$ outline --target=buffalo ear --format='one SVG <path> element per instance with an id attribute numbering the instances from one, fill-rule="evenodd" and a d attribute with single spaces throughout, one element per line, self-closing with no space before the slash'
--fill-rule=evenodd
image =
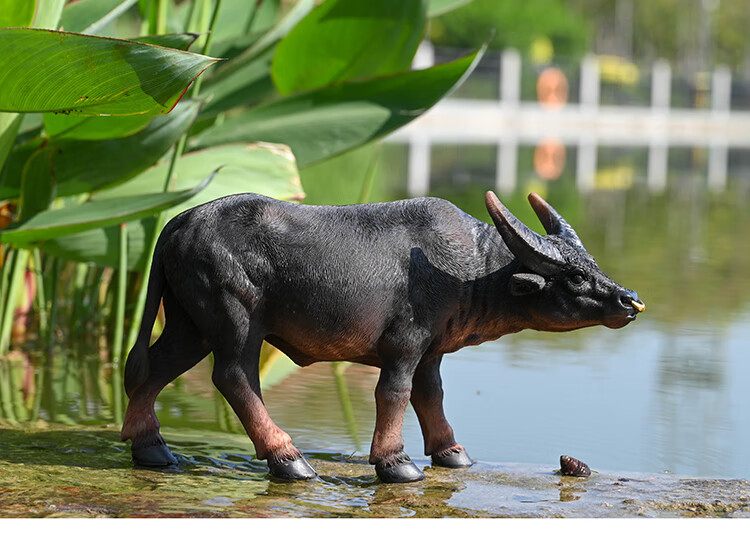
<path id="1" fill-rule="evenodd" d="M 513 296 L 522 296 L 536 293 L 541 291 L 546 284 L 546 280 L 541 275 L 530 273 L 516 273 L 511 276 L 510 283 L 510 291 Z"/>

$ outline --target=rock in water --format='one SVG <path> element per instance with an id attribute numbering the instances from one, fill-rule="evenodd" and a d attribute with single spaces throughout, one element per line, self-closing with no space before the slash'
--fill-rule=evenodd
<path id="1" fill-rule="evenodd" d="M 562 455 L 560 458 L 561 474 L 565 476 L 586 477 L 591 476 L 591 470 L 587 464 L 570 456 Z"/>

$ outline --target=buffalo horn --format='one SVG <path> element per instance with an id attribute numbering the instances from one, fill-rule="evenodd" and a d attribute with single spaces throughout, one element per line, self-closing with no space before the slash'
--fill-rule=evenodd
<path id="1" fill-rule="evenodd" d="M 543 275 L 552 275 L 559 272 L 560 266 L 565 264 L 563 257 L 554 245 L 535 232 L 530 229 L 517 219 L 498 199 L 494 192 L 488 191 L 486 195 L 486 206 L 501 236 L 512 253 L 528 267 Z"/>
<path id="2" fill-rule="evenodd" d="M 531 205 L 548 234 L 561 236 L 571 241 L 580 248 L 585 249 L 580 239 L 570 224 L 556 212 L 557 211 L 536 193 L 531 193 L 528 198 Z"/>

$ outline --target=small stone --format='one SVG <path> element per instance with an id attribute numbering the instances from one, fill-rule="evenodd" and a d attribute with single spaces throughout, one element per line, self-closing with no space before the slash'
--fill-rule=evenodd
<path id="1" fill-rule="evenodd" d="M 586 477 L 591 476 L 591 470 L 587 464 L 570 456 L 562 455 L 560 458 L 561 474 L 565 476 Z"/>

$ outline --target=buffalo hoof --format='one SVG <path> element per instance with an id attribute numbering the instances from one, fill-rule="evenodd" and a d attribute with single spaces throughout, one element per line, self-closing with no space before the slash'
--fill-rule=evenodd
<path id="1" fill-rule="evenodd" d="M 269 471 L 272 476 L 278 479 L 290 481 L 297 480 L 309 480 L 317 477 L 317 473 L 303 456 L 293 460 L 278 460 L 274 461 L 270 460 L 268 462 Z"/>
<path id="2" fill-rule="evenodd" d="M 433 465 L 449 468 L 463 468 L 472 466 L 474 462 L 469 456 L 465 449 L 461 448 L 459 451 L 452 451 L 450 450 L 440 454 L 433 454 L 431 458 Z"/>
<path id="3" fill-rule="evenodd" d="M 138 466 L 151 467 L 162 467 L 178 465 L 178 461 L 165 444 L 154 444 L 132 450 L 132 456 L 134 464 Z"/>
<path id="4" fill-rule="evenodd" d="M 376 464 L 375 468 L 377 475 L 383 483 L 405 483 L 419 481 L 424 479 L 425 475 L 418 469 L 416 465 L 407 458 L 404 462 L 394 465 Z"/>

